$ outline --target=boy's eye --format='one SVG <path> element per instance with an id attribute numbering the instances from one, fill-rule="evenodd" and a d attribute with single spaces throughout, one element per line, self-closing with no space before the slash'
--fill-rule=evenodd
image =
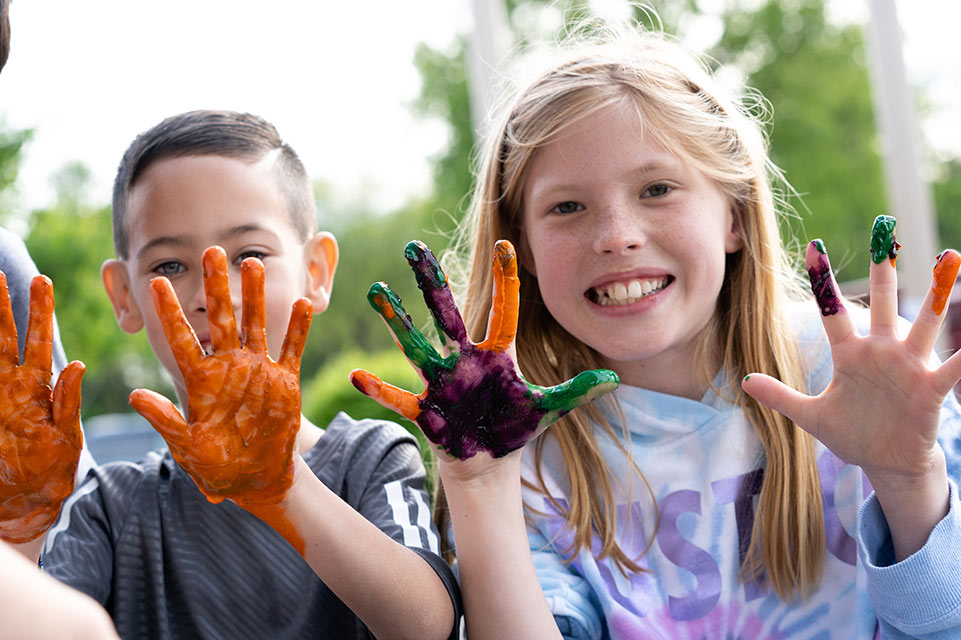
<path id="1" fill-rule="evenodd" d="M 170 277 L 186 271 L 184 265 L 177 261 L 166 261 L 153 268 L 152 271 L 160 276 Z"/>
<path id="2" fill-rule="evenodd" d="M 239 265 L 242 264 L 243 260 L 249 257 L 257 258 L 263 261 L 267 254 L 264 252 L 253 250 L 248 250 L 240 253 L 236 258 L 235 263 Z"/>
<path id="3" fill-rule="evenodd" d="M 552 210 L 552 212 L 563 214 L 569 214 L 581 211 L 584 208 L 580 204 L 572 201 L 568 201 L 556 205 Z"/>
<path id="4" fill-rule="evenodd" d="M 672 189 L 669 185 L 662 183 L 657 183 L 646 188 L 643 195 L 656 198 L 668 194 Z"/>

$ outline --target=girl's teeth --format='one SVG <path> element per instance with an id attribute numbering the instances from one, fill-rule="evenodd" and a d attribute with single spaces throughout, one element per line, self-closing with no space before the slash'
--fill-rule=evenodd
<path id="1" fill-rule="evenodd" d="M 597 303 L 606 306 L 631 304 L 648 295 L 659 291 L 667 285 L 668 278 L 657 280 L 643 280 L 633 279 L 626 284 L 619 282 L 615 283 L 602 290 L 595 290 Z"/>

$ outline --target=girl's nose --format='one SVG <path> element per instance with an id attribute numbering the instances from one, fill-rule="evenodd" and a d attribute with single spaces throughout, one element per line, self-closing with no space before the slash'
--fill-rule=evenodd
<path id="1" fill-rule="evenodd" d="M 594 221 L 594 251 L 600 254 L 610 254 L 617 255 L 629 253 L 641 248 L 646 243 L 646 234 L 641 220 L 626 207 L 620 206 L 610 206 L 601 211 Z"/>

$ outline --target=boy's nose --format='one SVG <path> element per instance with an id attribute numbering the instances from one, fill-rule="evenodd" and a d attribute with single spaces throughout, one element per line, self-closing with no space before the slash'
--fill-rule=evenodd
<path id="1" fill-rule="evenodd" d="M 626 207 L 616 205 L 603 209 L 594 221 L 594 251 L 600 254 L 625 254 L 640 248 L 646 243 L 646 234 L 641 220 Z"/>

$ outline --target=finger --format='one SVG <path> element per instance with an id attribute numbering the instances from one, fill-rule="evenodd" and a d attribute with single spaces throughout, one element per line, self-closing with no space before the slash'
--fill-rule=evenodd
<path id="1" fill-rule="evenodd" d="M 942 395 L 946 396 L 961 380 L 961 349 L 960 349 L 942 363 L 940 367 L 934 372 L 934 381 L 935 389 Z"/>
<path id="2" fill-rule="evenodd" d="M 897 279 L 895 264 L 901 245 L 896 242 L 895 234 L 896 219 L 891 216 L 881 215 L 876 218 L 873 226 L 871 239 L 870 296 L 871 335 L 896 335 L 898 306 L 897 297 Z"/>
<path id="3" fill-rule="evenodd" d="M 933 270 L 932 284 L 905 341 L 907 348 L 917 355 L 926 356 L 934 347 L 946 314 L 943 313 L 948 302 L 961 265 L 961 255 L 950 249 L 939 254 Z"/>
<path id="4" fill-rule="evenodd" d="M 180 370 L 184 374 L 195 369 L 199 366 L 204 354 L 203 350 L 179 303 L 170 281 L 163 276 L 150 280 L 150 289 L 154 306 L 160 320 L 166 338 Z"/>
<path id="5" fill-rule="evenodd" d="M 416 421 L 421 412 L 418 396 L 410 392 L 385 382 L 375 375 L 365 370 L 356 369 L 350 372 L 350 382 L 361 392 L 374 400 L 384 407 L 412 421 Z"/>
<path id="6" fill-rule="evenodd" d="M 570 380 L 550 388 L 543 389 L 543 394 L 537 401 L 538 407 L 547 412 L 537 426 L 542 427 L 551 424 L 570 411 L 616 389 L 619 384 L 619 379 L 616 373 L 610 370 L 602 369 L 582 372 Z"/>
<path id="7" fill-rule="evenodd" d="M 814 421 L 810 417 L 813 398 L 795 390 L 776 379 L 764 374 L 752 373 L 745 377 L 742 383 L 742 389 L 749 395 L 762 404 L 781 413 L 796 424 L 807 430 L 806 425 L 812 425 Z M 811 433 L 816 437 L 817 433 Z"/>
<path id="8" fill-rule="evenodd" d="M 462 318 L 454 300 L 447 278 L 434 255 L 426 245 L 418 241 L 412 241 L 405 247 L 405 256 L 414 273 L 418 286 L 423 293 L 425 302 L 441 332 L 462 345 L 467 342 L 467 332 Z"/>
<path id="9" fill-rule="evenodd" d="M 494 246 L 492 310 L 487 337 L 477 348 L 498 352 L 503 351 L 512 344 L 516 333 L 519 304 L 519 291 L 520 283 L 517 273 L 516 253 L 512 244 L 505 240 L 500 240 Z"/>
<path id="10" fill-rule="evenodd" d="M 214 351 L 235 349 L 240 346 L 235 316 L 230 291 L 226 254 L 223 248 L 215 245 L 205 250 L 203 254 L 204 283 L 207 305 L 207 314 L 209 323 L 211 344 Z"/>
<path id="11" fill-rule="evenodd" d="M 384 283 L 375 283 L 370 287 L 367 298 L 370 304 L 384 319 L 396 342 L 410 362 L 432 379 L 438 366 L 442 365 L 443 359 L 421 332 L 414 327 L 409 316 L 403 308 L 401 299 Z"/>
<path id="12" fill-rule="evenodd" d="M 0 270 L 0 364 L 3 368 L 16 367 L 19 363 L 18 337 L 6 280 L 5 274 Z"/>
<path id="13" fill-rule="evenodd" d="M 301 360 L 310 326 L 312 321 L 313 311 L 312 303 L 307 298 L 300 298 L 293 303 L 287 331 L 279 359 L 279 363 L 290 371 L 297 373 L 300 368 Z"/>
<path id="14" fill-rule="evenodd" d="M 813 292 L 822 313 L 822 322 L 830 344 L 834 345 L 844 340 L 855 332 L 855 327 L 845 307 L 823 243 L 820 239 L 816 239 L 807 245 L 806 256 L 806 265 Z"/>
<path id="15" fill-rule="evenodd" d="M 242 279 L 242 323 L 244 334 L 244 348 L 260 354 L 266 353 L 265 303 L 265 275 L 263 263 L 258 258 L 246 258 L 241 265 Z"/>
<path id="16" fill-rule="evenodd" d="M 79 450 L 82 445 L 82 434 L 80 428 L 82 379 L 85 371 L 85 364 L 79 361 L 72 361 L 61 371 L 53 391 L 52 418 L 59 431 L 71 440 L 75 447 Z"/>
<path id="17" fill-rule="evenodd" d="M 181 448 L 185 444 L 187 436 L 187 425 L 183 417 L 170 400 L 155 392 L 145 389 L 137 389 L 130 393 L 128 400 L 131 406 L 150 423 L 157 432 L 161 435 L 171 448 Z"/>
<path id="18" fill-rule="evenodd" d="M 27 336 L 24 351 L 23 363 L 27 365 L 45 372 L 51 372 L 54 302 L 52 282 L 46 276 L 38 275 L 32 279 L 30 291 L 30 307 Z"/>

